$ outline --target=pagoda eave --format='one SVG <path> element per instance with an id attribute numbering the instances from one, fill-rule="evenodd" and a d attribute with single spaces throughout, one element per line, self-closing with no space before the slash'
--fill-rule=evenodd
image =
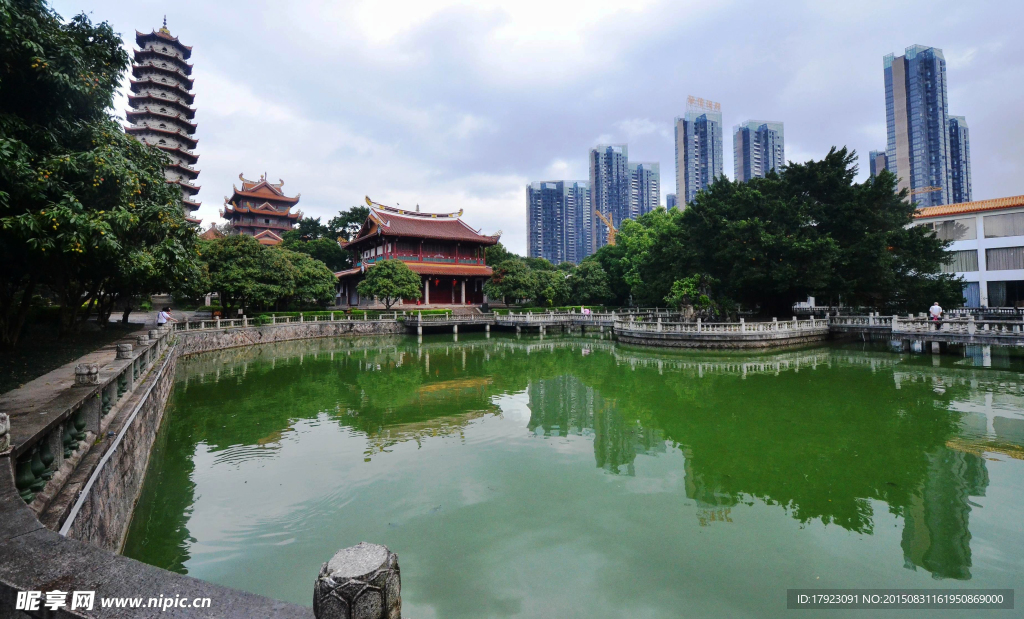
<path id="1" fill-rule="evenodd" d="M 182 117 L 146 109 L 141 109 L 137 110 L 126 110 L 126 118 L 131 122 L 133 117 L 140 117 L 151 116 L 162 119 L 168 120 L 188 126 L 190 130 L 189 134 L 193 133 L 197 128 L 197 124 L 181 118 Z"/>
<path id="2" fill-rule="evenodd" d="M 172 97 L 163 97 L 157 96 L 152 93 L 141 93 L 143 94 L 128 95 L 129 104 L 136 107 L 146 100 L 150 100 L 167 105 L 174 105 L 179 109 L 184 111 L 186 118 L 193 119 L 195 115 L 195 109 L 181 101 Z"/>
<path id="3" fill-rule="evenodd" d="M 163 145 L 153 145 L 164 151 L 176 153 L 186 159 L 189 159 L 191 164 L 195 164 L 198 160 L 199 156 L 189 152 L 179 147 L 174 147 Z"/>
<path id="4" fill-rule="evenodd" d="M 194 94 L 185 89 L 181 85 L 173 84 L 151 80 L 130 80 L 130 90 L 139 94 L 139 89 L 148 86 L 167 89 L 173 92 L 177 92 L 187 104 L 191 106 L 194 102 Z"/>
<path id="5" fill-rule="evenodd" d="M 151 55 L 161 59 L 167 60 L 173 62 L 176 66 L 183 67 L 183 72 L 187 75 L 191 75 L 194 66 L 179 57 L 169 53 L 154 49 L 137 49 L 133 51 L 133 56 L 136 60 L 142 57 Z"/>
<path id="6" fill-rule="evenodd" d="M 143 76 L 139 74 L 145 69 L 149 69 L 173 76 L 176 79 L 181 80 L 187 84 L 190 91 L 194 85 L 194 80 L 183 73 L 169 68 L 155 65 L 137 64 L 132 64 L 132 75 L 141 81 Z"/>
<path id="7" fill-rule="evenodd" d="M 151 127 L 147 126 L 135 127 L 130 126 L 125 128 L 126 133 L 134 134 L 148 132 L 153 132 L 168 135 L 189 144 L 190 149 L 196 148 L 199 140 L 172 130 Z"/>
<path id="8" fill-rule="evenodd" d="M 186 222 L 194 224 L 201 224 L 202 220 L 200 219 L 186 216 L 185 218 L 184 218 Z"/>

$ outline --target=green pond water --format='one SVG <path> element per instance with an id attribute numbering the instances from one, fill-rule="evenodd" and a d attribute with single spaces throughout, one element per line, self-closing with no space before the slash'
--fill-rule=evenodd
<path id="1" fill-rule="evenodd" d="M 671 353 L 627 347 L 596 337 L 525 337 L 464 335 L 456 343 L 451 336 L 317 340 L 224 351 L 182 360 L 124 552 L 149 564 L 233 587 L 309 606 L 319 567 L 337 550 L 365 540 L 385 544 L 400 555 L 404 617 L 705 617 L 820 616 L 817 611 L 785 611 L 787 588 L 1019 588 L 1024 578 L 1024 387 L 1019 359 L 1000 349 L 969 349 L 959 356 L 901 354 L 849 345 L 817 347 L 771 354 Z M 936 616 L 937 611 L 886 611 L 882 616 Z M 984 616 L 1005 616 L 1018 611 L 988 611 Z M 865 618 L 879 611 L 850 611 Z"/>

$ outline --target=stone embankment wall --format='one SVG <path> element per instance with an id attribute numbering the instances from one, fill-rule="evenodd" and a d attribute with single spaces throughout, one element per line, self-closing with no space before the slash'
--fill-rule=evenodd
<path id="1" fill-rule="evenodd" d="M 180 354 L 185 356 L 223 349 L 286 341 L 345 336 L 355 336 L 397 334 L 407 333 L 404 324 L 396 320 L 364 321 L 350 321 L 292 323 L 254 327 L 199 331 L 178 331 Z"/>
<path id="2" fill-rule="evenodd" d="M 734 333 L 713 334 L 709 333 L 672 333 L 664 332 L 616 330 L 616 338 L 620 343 L 635 345 L 680 348 L 693 348 L 723 350 L 728 349 L 771 349 L 804 345 L 827 340 L 829 336 L 828 327 L 810 332 L 795 333 L 790 332 Z"/>
<path id="3" fill-rule="evenodd" d="M 94 544 L 119 553 L 123 546 L 148 465 L 151 449 L 162 420 L 166 403 L 173 385 L 178 351 L 177 347 L 171 347 L 160 366 L 142 385 L 123 412 L 107 429 L 110 447 L 105 450 L 93 449 L 80 463 L 78 471 L 94 471 L 79 490 L 77 480 L 73 477 L 65 487 L 74 489 L 70 496 L 79 495 L 73 519 L 66 521 L 60 532 L 69 537 Z"/>

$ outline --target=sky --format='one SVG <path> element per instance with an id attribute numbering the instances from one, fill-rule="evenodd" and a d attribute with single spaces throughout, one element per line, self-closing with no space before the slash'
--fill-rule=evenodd
<path id="1" fill-rule="evenodd" d="M 302 195 L 298 209 L 324 221 L 370 196 L 374 201 L 439 213 L 465 209 L 464 221 L 488 234 L 503 230 L 503 242 L 513 251 L 525 253 L 525 185 L 531 181 L 587 179 L 587 153 L 597 143 L 627 143 L 631 160 L 660 162 L 663 196 L 675 191 L 673 119 L 685 113 L 688 94 L 720 102 L 725 126 L 725 172 L 732 178 L 731 127 L 749 119 L 784 121 L 787 161 L 822 158 L 833 145 L 855 149 L 861 156 L 860 179 L 867 177 L 867 151 L 886 147 L 882 57 L 918 43 L 943 49 L 947 64 L 950 115 L 965 116 L 970 130 L 974 200 L 1024 194 L 1024 38 L 1019 35 L 1024 3 L 950 0 L 840 2 L 688 1 L 428 0 L 328 2 L 322 0 L 252 1 L 57 0 L 53 6 L 65 18 L 84 11 L 95 21 L 109 21 L 133 50 L 134 32 L 158 29 L 165 14 L 171 33 L 193 48 L 201 217 L 206 225 L 215 220 L 239 175 L 285 180 L 285 193 Z M 127 101 L 123 92 L 114 111 L 122 117 Z"/>

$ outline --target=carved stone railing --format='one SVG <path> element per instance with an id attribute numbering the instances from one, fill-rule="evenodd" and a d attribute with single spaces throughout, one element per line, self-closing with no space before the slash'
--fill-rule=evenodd
<path id="1" fill-rule="evenodd" d="M 769 322 L 746 322 L 743 318 L 738 322 L 703 322 L 700 318 L 693 322 L 667 322 L 658 317 L 653 321 L 647 320 L 639 321 L 628 319 L 615 320 L 615 331 L 622 331 L 657 333 L 717 334 L 795 333 L 802 331 L 818 331 L 828 327 L 828 319 L 815 319 L 799 320 L 795 317 L 789 321 L 779 321 L 775 319 Z"/>

